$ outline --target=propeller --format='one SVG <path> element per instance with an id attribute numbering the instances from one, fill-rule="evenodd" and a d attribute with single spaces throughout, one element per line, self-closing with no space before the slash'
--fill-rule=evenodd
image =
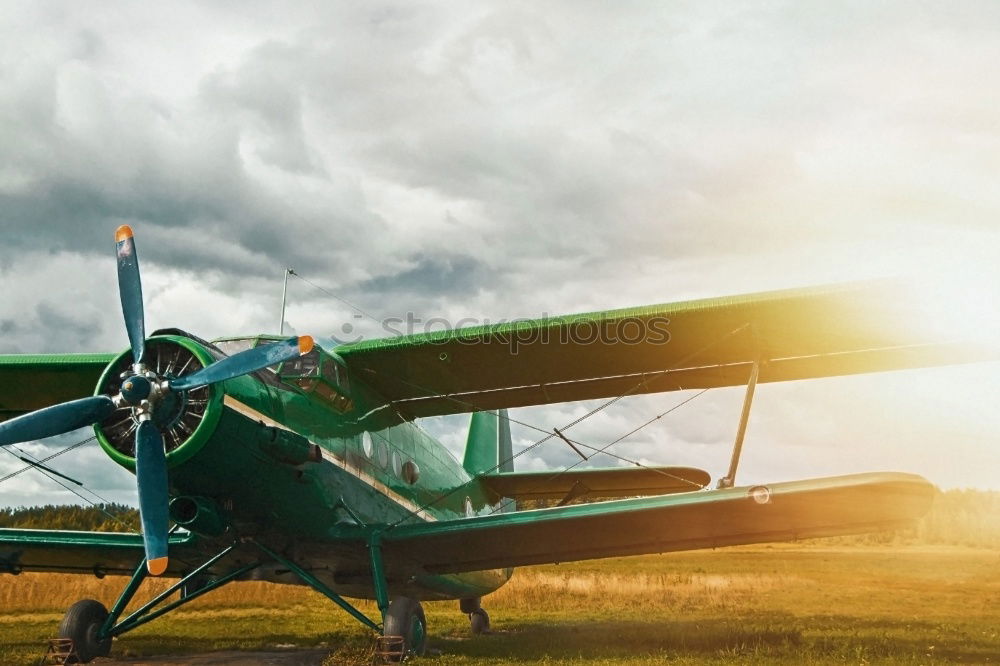
<path id="1" fill-rule="evenodd" d="M 107 396 L 100 395 L 80 399 L 40 409 L 7 421 L 0 423 L 0 446 L 36 440 L 71 431 L 104 420 L 112 414 L 117 407 L 113 399 Z"/>
<path id="2" fill-rule="evenodd" d="M 148 570 L 151 575 L 160 575 L 166 570 L 168 562 L 167 540 L 168 536 L 168 490 L 166 457 L 162 435 L 154 423 L 150 419 L 141 420 L 136 431 L 136 475 L 140 508 L 140 516 Z"/>
<path id="3" fill-rule="evenodd" d="M 133 362 L 140 365 L 143 361 L 145 349 L 144 312 L 138 259 L 132 229 L 127 225 L 122 225 L 117 230 L 115 235 L 119 293 L 126 329 L 133 355 Z"/>
<path id="4" fill-rule="evenodd" d="M 253 348 L 226 358 L 180 378 L 163 377 L 145 367 L 143 363 L 145 352 L 145 330 L 140 271 L 133 233 L 129 226 L 123 224 L 115 233 L 119 289 L 124 321 L 132 352 L 133 362 L 131 374 L 124 378 L 120 394 L 115 396 L 97 395 L 48 407 L 0 423 L 0 446 L 40 439 L 101 422 L 121 407 L 130 407 L 138 424 L 135 433 L 135 456 L 140 515 L 147 568 L 151 575 L 160 575 L 166 571 L 168 564 L 168 507 L 169 497 L 166 455 L 163 436 L 153 419 L 158 405 L 168 393 L 180 393 L 235 378 L 308 353 L 313 347 L 313 339 L 307 335 Z"/>

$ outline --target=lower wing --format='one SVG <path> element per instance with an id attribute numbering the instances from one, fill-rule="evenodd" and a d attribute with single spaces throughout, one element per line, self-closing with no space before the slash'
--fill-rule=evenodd
<path id="1" fill-rule="evenodd" d="M 144 556 L 142 535 L 135 533 L 93 532 L 61 530 L 6 529 L 0 529 L 0 573 L 20 573 L 24 571 L 92 574 L 99 576 L 107 574 L 131 574 Z M 201 556 L 197 536 L 187 533 L 170 535 L 171 569 L 166 574 L 175 576 L 194 567 L 186 562 L 187 556 L 193 556 L 198 564 Z"/>
<path id="2" fill-rule="evenodd" d="M 927 512 L 937 490 L 921 476 L 899 473 L 872 473 L 754 486 L 584 504 L 401 526 L 383 534 L 383 550 L 388 558 L 418 566 L 431 573 L 453 573 L 484 569 L 558 562 L 859 533 L 907 526 Z"/>
<path id="3" fill-rule="evenodd" d="M 920 476 L 897 473 L 873 473 L 746 487 L 637 498 L 399 526 L 382 534 L 382 549 L 390 565 L 434 573 L 448 573 L 537 564 L 869 532 L 909 525 L 929 510 L 935 491 L 934 486 Z M 0 574 L 30 571 L 103 574 L 131 574 L 144 553 L 140 534 L 12 529 L 0 529 Z M 187 534 L 170 535 L 171 568 L 166 574 L 176 576 L 192 569 L 210 553 L 195 535 Z M 365 541 L 351 538 L 341 544 L 357 548 L 354 561 L 367 562 Z"/>

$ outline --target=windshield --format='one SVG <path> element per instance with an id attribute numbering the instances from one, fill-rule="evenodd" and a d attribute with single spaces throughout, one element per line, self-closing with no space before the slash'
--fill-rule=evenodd
<path id="1" fill-rule="evenodd" d="M 308 353 L 297 358 L 284 362 L 281 368 L 280 374 L 284 377 L 297 377 L 317 375 L 319 366 L 319 353 L 317 349 L 314 349 Z"/>
<path id="2" fill-rule="evenodd" d="M 253 338 L 247 338 L 245 339 L 224 340 L 213 343 L 227 355 L 231 356 L 242 351 L 244 351 L 253 347 L 255 339 Z"/>

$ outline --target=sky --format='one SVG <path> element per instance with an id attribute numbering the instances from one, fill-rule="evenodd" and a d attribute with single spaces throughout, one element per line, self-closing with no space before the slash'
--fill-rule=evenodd
<path id="1" fill-rule="evenodd" d="M 171 325 L 208 338 L 278 329 L 283 270 L 292 266 L 285 329 L 328 340 L 343 333 L 381 335 L 373 321 L 390 316 L 485 321 L 568 313 L 913 273 L 977 297 L 997 286 L 1000 248 L 1000 74 L 1000 4 L 908 2 L 490 2 L 240 3 L 6 2 L 0 27 L 0 353 L 108 351 L 127 347 L 117 296 L 112 235 L 120 223 L 133 226 L 142 263 L 148 330 Z M 876 470 L 916 471 L 943 487 L 1000 488 L 1000 363 L 764 385 L 757 390 L 738 481 L 756 483 Z M 744 392 L 734 387 L 702 394 L 611 450 L 633 461 L 701 466 L 718 479 L 727 467 Z M 628 398 L 574 427 L 574 438 L 599 447 L 692 395 L 680 393 Z M 50 463 L 107 499 L 134 502 L 134 481 L 90 443 Z M 0 505 L 76 502 L 77 498 L 32 470 L 0 483 Z M 518 409 L 515 418 L 549 429 L 567 424 L 598 402 Z M 553 440 L 517 459 L 520 469 L 558 468 L 576 461 L 576 453 Z M 467 417 L 444 417 L 420 423 L 457 454 L 464 441 Z M 38 457 L 89 436 L 83 431 L 23 447 Z M 0 477 L 21 467 L 20 460 L 0 454 Z M 518 448 L 535 442 L 535 432 L 514 427 Z M 616 465 L 618 460 L 598 456 L 591 465 Z"/>

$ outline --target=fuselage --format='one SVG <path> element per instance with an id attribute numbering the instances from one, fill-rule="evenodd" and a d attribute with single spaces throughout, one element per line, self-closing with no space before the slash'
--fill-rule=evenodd
<path id="1" fill-rule="evenodd" d="M 484 487 L 475 481 L 443 445 L 396 411 L 369 407 L 386 403 L 359 377 L 348 376 L 346 367 L 335 354 L 317 349 L 309 357 L 220 383 L 202 398 L 207 403 L 198 426 L 178 428 L 176 441 L 167 456 L 172 497 L 207 499 L 225 519 L 226 533 L 214 537 L 231 540 L 235 536 L 249 536 L 292 551 L 299 563 L 343 595 L 371 598 L 373 588 L 367 558 L 359 558 L 357 549 L 339 547 L 346 539 L 417 521 L 451 520 L 498 510 Z M 510 568 L 445 576 L 425 574 L 417 562 L 387 562 L 387 575 L 392 592 L 422 599 L 475 597 L 491 592 L 510 579 Z M 176 348 L 195 355 L 203 365 L 251 344 L 267 344 L 269 337 L 220 340 L 215 346 L 186 336 L 172 335 L 151 338 L 159 363 L 168 364 Z M 119 463 L 134 470 L 132 458 L 99 430 L 101 445 Z M 295 582 L 295 577 L 276 569 L 262 568 L 258 576 L 278 582 Z M 106 372 L 98 391 L 115 377 L 118 365 L 129 362 L 126 354 Z M 194 521 L 188 528 L 198 532 L 200 524 Z"/>

